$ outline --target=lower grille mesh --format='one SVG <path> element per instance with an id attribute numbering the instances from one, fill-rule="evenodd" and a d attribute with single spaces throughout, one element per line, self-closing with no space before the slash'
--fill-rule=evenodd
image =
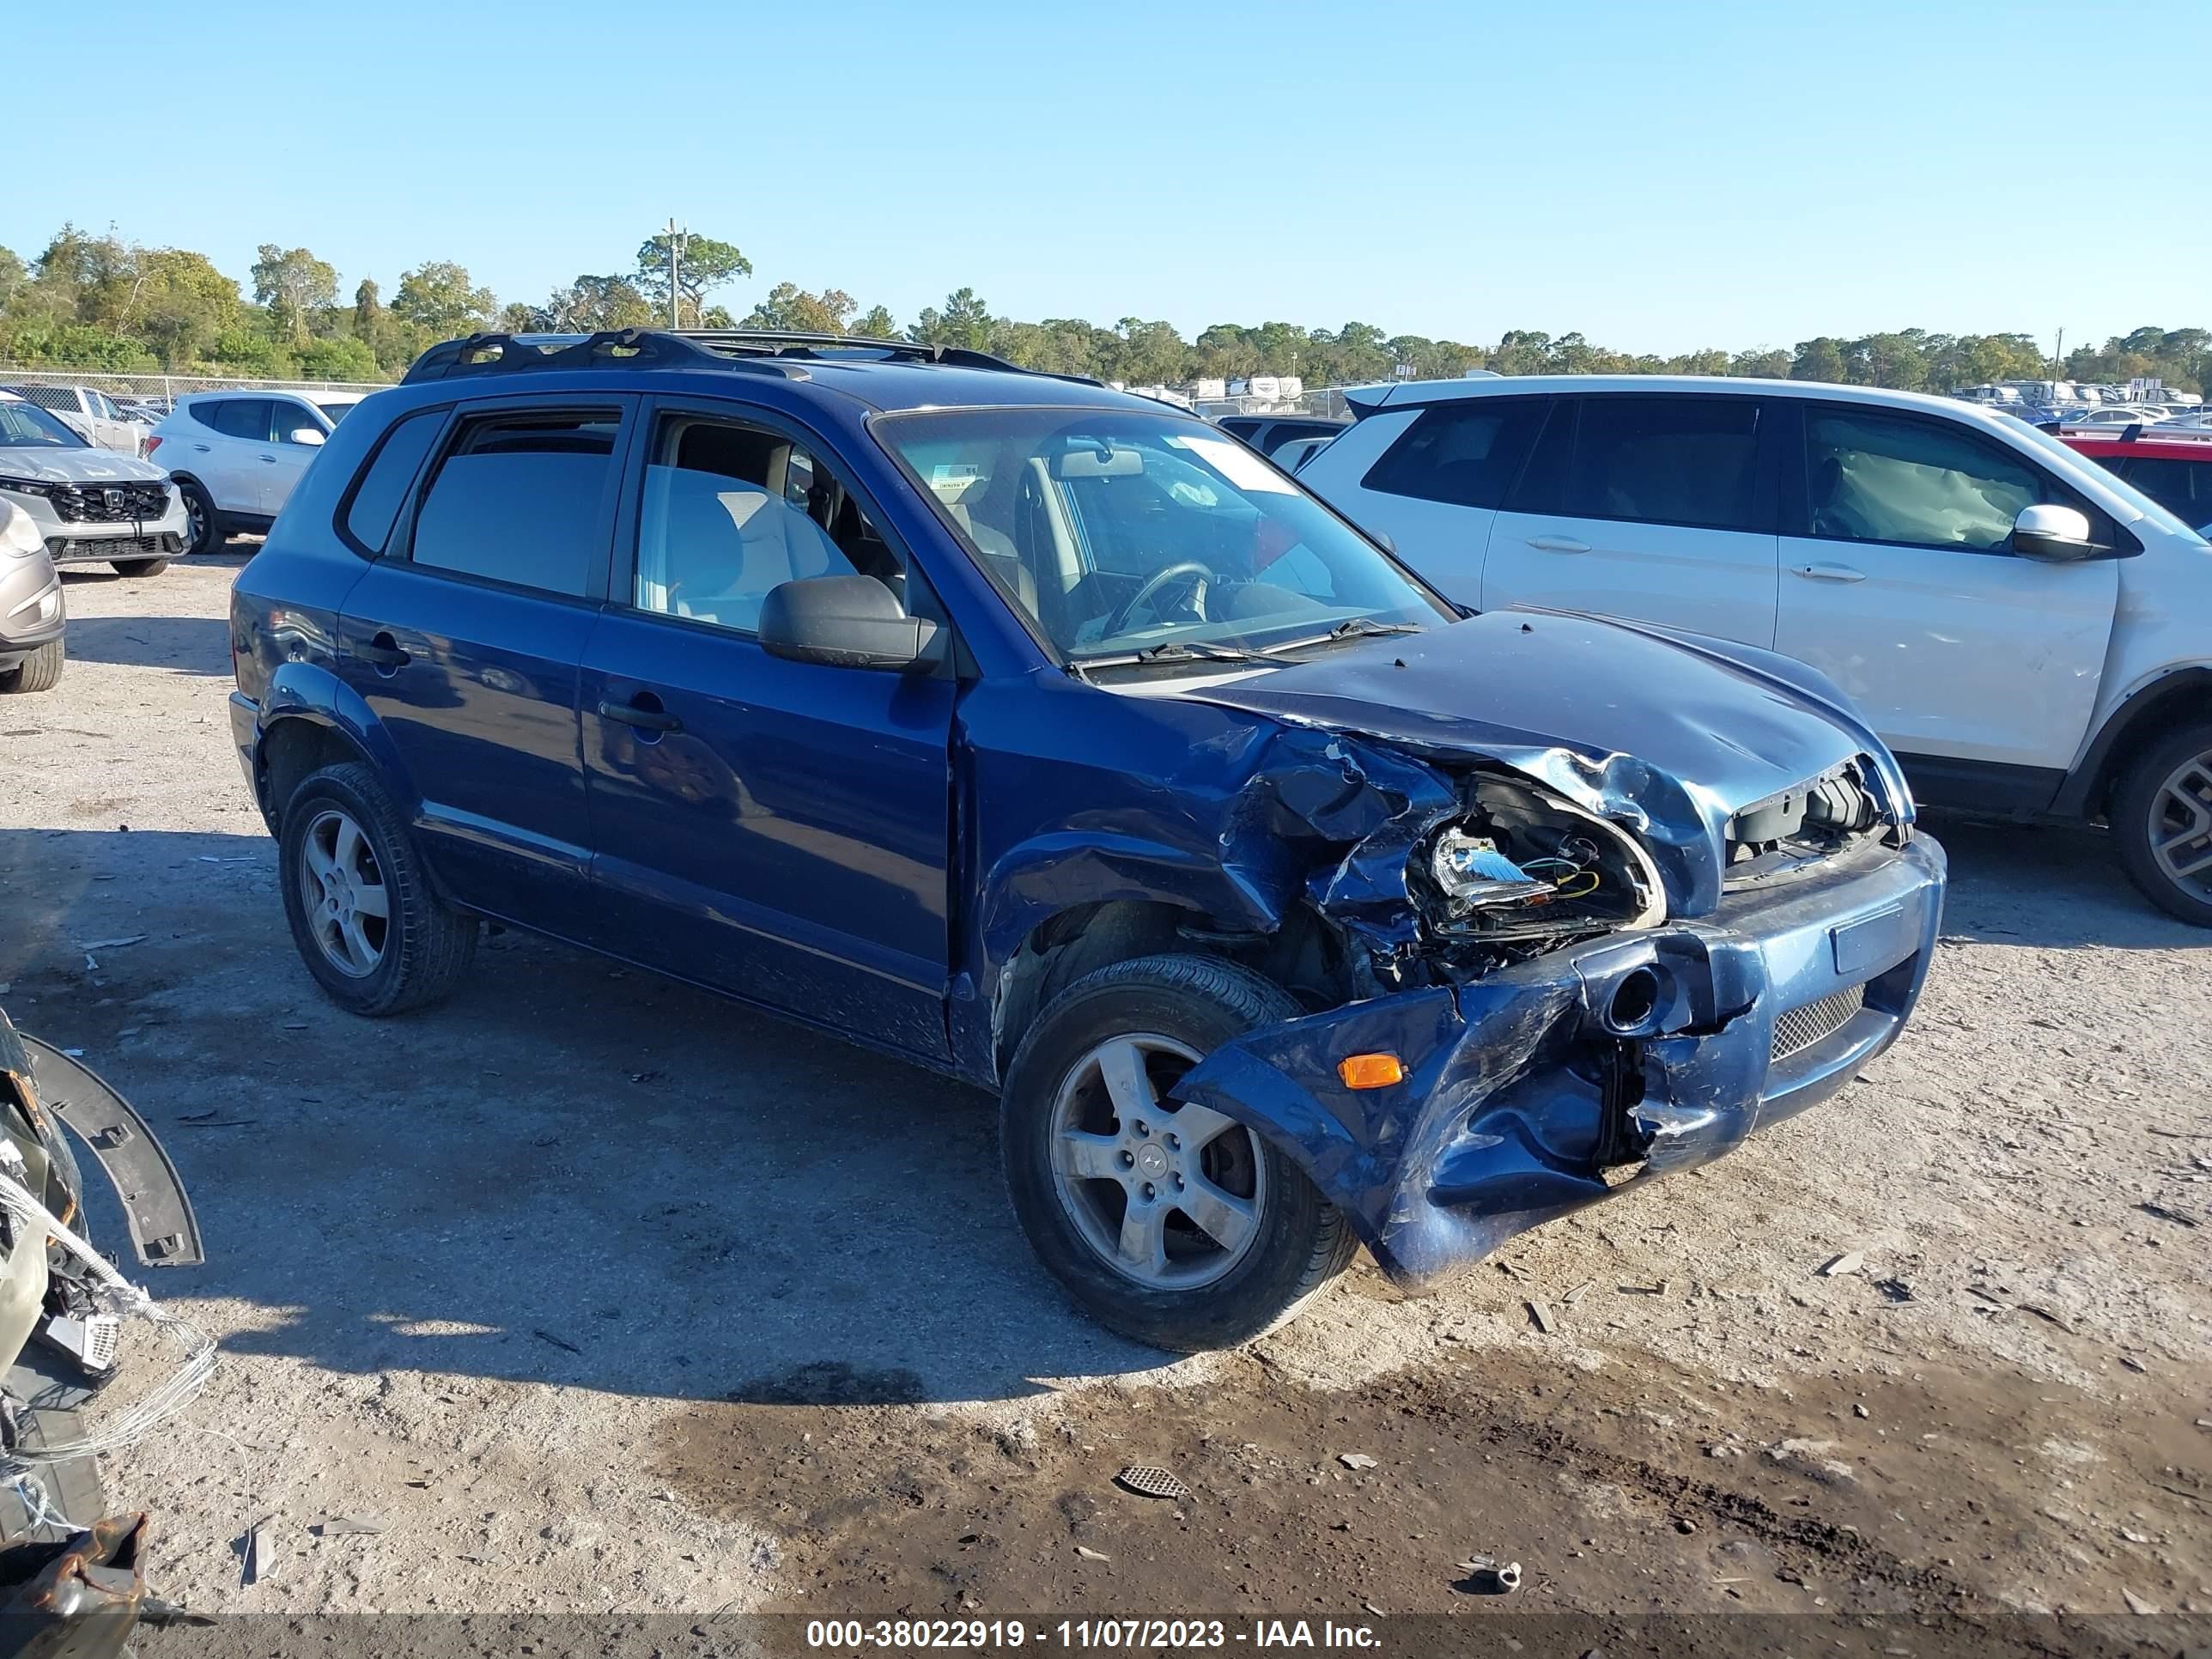
<path id="1" fill-rule="evenodd" d="M 1778 1061 L 1808 1048 L 1844 1026 L 1864 1005 L 1864 986 L 1853 987 L 1816 1001 L 1784 1011 L 1776 1019 L 1771 1044 L 1771 1058 Z"/>

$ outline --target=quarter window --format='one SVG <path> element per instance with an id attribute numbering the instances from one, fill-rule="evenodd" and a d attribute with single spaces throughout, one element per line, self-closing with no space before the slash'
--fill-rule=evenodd
<path id="1" fill-rule="evenodd" d="M 373 555 L 381 553 L 402 504 L 445 418 L 446 410 L 437 410 L 416 413 L 398 422 L 384 438 L 355 488 L 343 520 L 347 536 L 359 550 Z"/>
<path id="2" fill-rule="evenodd" d="M 1967 432 L 1934 422 L 1861 411 L 1834 413 L 1814 406 L 1806 410 L 1806 489 L 1811 533 L 1821 538 L 1901 544 L 1978 551 L 2007 550 L 2014 521 L 2025 507 L 2060 498 L 2045 475 L 2027 460 Z"/>
<path id="3" fill-rule="evenodd" d="M 463 422 L 433 478 L 416 519 L 410 557 L 418 565 L 562 595 L 585 597 L 606 550 L 604 508 L 619 422 L 616 410 L 540 411 L 474 417 Z"/>
<path id="4" fill-rule="evenodd" d="M 1362 487 L 1375 491 L 1463 506 L 1492 508 L 1500 506 L 1532 442 L 1545 405 L 1538 399 L 1486 400 L 1433 405 L 1417 418 L 1366 474 Z"/>
<path id="5" fill-rule="evenodd" d="M 867 574 L 904 596 L 900 562 L 853 497 L 819 459 L 779 433 L 724 421 L 674 415 L 664 418 L 645 472 L 632 602 L 640 610 L 682 617 L 746 634 L 754 633 L 767 592 L 783 582 L 824 575 Z"/>

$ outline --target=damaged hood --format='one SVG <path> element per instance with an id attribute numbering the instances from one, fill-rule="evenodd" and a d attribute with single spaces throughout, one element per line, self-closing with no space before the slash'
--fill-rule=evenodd
<path id="1" fill-rule="evenodd" d="M 1880 741 L 1811 671 L 1763 651 L 1674 639 L 1654 630 L 1556 611 L 1503 610 L 1416 635 L 1376 637 L 1280 670 L 1188 691 L 1189 697 L 1304 726 L 1364 736 L 1430 760 L 1486 760 L 1522 774 L 1577 805 L 1636 832 L 1670 872 L 1677 909 L 1696 913 L 1716 903 L 1723 842 L 1735 811 L 1805 782 L 1863 752 L 1877 758 L 1895 804 L 1908 799 Z"/>

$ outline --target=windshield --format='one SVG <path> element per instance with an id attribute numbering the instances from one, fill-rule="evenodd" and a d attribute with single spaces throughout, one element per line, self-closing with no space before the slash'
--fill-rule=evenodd
<path id="1" fill-rule="evenodd" d="M 1411 627 L 1448 622 L 1453 614 L 1319 502 L 1241 443 L 1193 419 L 1133 410 L 1060 409 L 940 411 L 880 417 L 873 428 L 927 494 L 1000 592 L 1065 658 L 1079 662 L 1157 650 L 1164 659 L 1262 650 L 1378 625 Z"/>
<path id="2" fill-rule="evenodd" d="M 333 403 L 320 403 L 316 404 L 334 428 L 356 404 L 351 401 Z"/>
<path id="3" fill-rule="evenodd" d="M 2056 436 L 2033 426 L 2009 435 L 2022 438 L 2072 463 L 2075 468 L 2093 467 L 2099 483 L 2140 512 L 2143 517 L 2166 532 L 2203 538 L 2200 532 L 2156 501 L 2116 474 L 2096 464 L 2094 459 L 2069 447 Z"/>
<path id="4" fill-rule="evenodd" d="M 0 447 L 16 448 L 46 447 L 57 448 L 76 448 L 88 447 L 84 440 L 50 413 L 27 402 L 0 401 Z"/>

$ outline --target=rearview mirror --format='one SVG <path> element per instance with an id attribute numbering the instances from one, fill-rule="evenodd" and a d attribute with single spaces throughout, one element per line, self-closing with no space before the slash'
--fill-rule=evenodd
<path id="1" fill-rule="evenodd" d="M 2022 510 L 2016 519 L 2011 541 L 2014 550 L 2024 556 L 2046 562 L 2070 562 L 2087 558 L 2106 550 L 2092 540 L 2092 528 L 2087 515 L 2076 508 L 2051 504 L 2035 504 Z"/>
<path id="2" fill-rule="evenodd" d="M 309 427 L 295 428 L 288 434 L 287 441 L 292 444 L 313 447 L 319 447 L 325 443 L 325 436 L 319 429 Z"/>
<path id="3" fill-rule="evenodd" d="M 785 659 L 838 666 L 905 672 L 933 667 L 942 654 L 936 623 L 905 615 L 896 595 L 882 582 L 867 575 L 825 575 L 787 581 L 771 589 L 763 601 L 758 625 L 759 641 L 769 654 Z"/>

